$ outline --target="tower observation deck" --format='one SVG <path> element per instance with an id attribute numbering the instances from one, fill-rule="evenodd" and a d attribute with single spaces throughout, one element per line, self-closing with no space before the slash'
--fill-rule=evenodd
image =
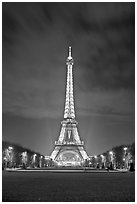
<path id="1" fill-rule="evenodd" d="M 61 129 L 60 134 L 57 141 L 55 141 L 55 145 L 54 149 L 51 154 L 50 157 L 58 166 L 79 166 L 83 165 L 84 161 L 89 158 L 84 148 L 84 143 L 80 138 L 77 127 L 78 123 L 75 119 L 74 99 L 73 90 L 73 69 L 74 61 L 72 55 L 72 49 L 73 48 L 69 47 L 69 53 L 66 61 L 67 71 L 67 76 L 66 91 L 65 106 L 64 115 L 64 119 L 61 123 Z"/>

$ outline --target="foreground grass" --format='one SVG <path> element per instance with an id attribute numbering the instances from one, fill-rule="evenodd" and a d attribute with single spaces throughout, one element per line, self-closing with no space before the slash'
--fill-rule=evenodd
<path id="1" fill-rule="evenodd" d="M 99 202 L 99 201 L 104 202 L 112 202 L 110 201 L 119 202 L 134 202 L 135 198 L 135 187 L 134 180 L 135 178 L 134 173 L 69 173 L 35 172 L 3 172 L 3 190 L 2 194 L 3 198 L 3 201 L 27 202 L 28 201 L 35 202 L 33 201 L 65 202 L 71 201 L 76 202 L 82 202 L 86 201 L 90 202 L 94 201 Z"/>

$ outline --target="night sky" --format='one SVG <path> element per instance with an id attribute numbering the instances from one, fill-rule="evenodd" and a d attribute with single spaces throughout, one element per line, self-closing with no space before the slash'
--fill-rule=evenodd
<path id="1" fill-rule="evenodd" d="M 3 67 L 2 81 L 3 95 L 3 132 L 3 140 L 10 141 L 39 152 L 49 156 L 54 147 L 54 141 L 58 138 L 61 126 L 60 122 L 63 120 L 63 116 L 65 99 L 66 73 L 66 67 L 65 63 L 68 55 L 68 46 L 72 46 L 74 62 L 74 90 L 76 119 L 78 122 L 78 128 L 81 139 L 85 141 L 85 148 L 89 155 L 94 155 L 110 149 L 117 145 L 126 144 L 130 144 L 134 141 L 135 133 L 135 118 L 134 120 L 135 104 L 134 88 L 135 82 L 135 50 L 134 46 L 135 42 L 135 20 L 134 3 L 118 3 L 113 3 L 2 3 L 2 29 L 3 33 L 2 37 L 3 43 L 2 59 Z"/>

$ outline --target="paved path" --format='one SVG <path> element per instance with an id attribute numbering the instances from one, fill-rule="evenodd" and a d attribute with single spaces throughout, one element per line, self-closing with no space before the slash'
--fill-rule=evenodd
<path id="1" fill-rule="evenodd" d="M 47 169 L 43 168 L 42 170 L 42 168 L 28 169 L 15 168 L 9 169 L 7 168 L 6 170 L 10 172 L 14 171 L 25 172 L 82 172 L 86 173 L 84 172 L 93 173 L 120 173 L 118 172 L 124 173 L 128 171 L 126 170 L 111 170 L 108 172 L 107 170 L 99 169 L 101 170 L 93 169 Z"/>

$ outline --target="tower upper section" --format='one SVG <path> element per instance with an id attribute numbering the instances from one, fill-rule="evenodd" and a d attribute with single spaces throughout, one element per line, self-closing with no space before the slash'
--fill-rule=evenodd
<path id="1" fill-rule="evenodd" d="M 72 49 L 73 48 L 69 47 L 69 54 L 68 52 L 69 55 L 66 61 L 66 65 L 69 65 L 67 66 L 72 65 L 74 64 L 74 61 L 72 57 Z"/>
<path id="2" fill-rule="evenodd" d="M 66 61 L 67 69 L 67 78 L 66 93 L 65 109 L 64 114 L 64 119 L 73 119 L 75 118 L 74 103 L 73 88 L 73 77 L 72 70 L 74 62 L 72 56 L 72 50 L 70 46 L 69 49 L 69 55 Z"/>

